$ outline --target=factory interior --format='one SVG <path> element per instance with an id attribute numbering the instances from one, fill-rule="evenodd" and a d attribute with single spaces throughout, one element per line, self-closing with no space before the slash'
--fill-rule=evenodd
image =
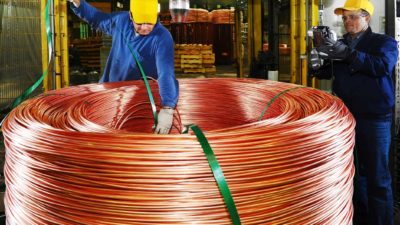
<path id="1" fill-rule="evenodd" d="M 132 11 L 133 0 L 79 0 L 82 11 L 73 0 L 0 0 L 0 225 L 87 224 L 99 225 L 134 224 L 197 224 L 201 225 L 246 224 L 370 224 L 400 225 L 400 63 L 397 59 L 372 62 L 374 58 L 400 50 L 400 1 L 383 0 L 158 0 L 157 25 L 149 36 L 162 26 L 172 38 L 173 46 L 157 44 L 159 49 L 144 52 L 131 45 L 118 26 L 122 14 L 134 17 L 147 9 Z M 358 57 L 360 66 L 348 67 L 369 74 L 366 64 L 371 62 L 371 70 L 380 71 L 379 66 L 388 67 L 387 80 L 376 76 L 370 79 L 379 87 L 386 85 L 393 91 L 393 98 L 382 93 L 379 98 L 394 102 L 389 108 L 389 150 L 386 155 L 392 199 L 387 214 L 391 215 L 385 224 L 372 221 L 370 201 L 368 214 L 360 220 L 355 220 L 358 208 L 353 205 L 363 167 L 359 163 L 362 146 L 359 141 L 362 114 L 353 111 L 358 105 L 339 93 L 346 87 L 335 84 L 342 79 L 361 83 L 346 86 L 357 90 L 370 87 L 358 74 L 347 76 L 334 74 L 334 69 Z M 385 37 L 367 44 L 364 51 L 347 45 L 343 62 L 328 58 L 319 52 L 319 35 L 335 42 L 329 48 L 335 48 L 342 38 L 348 40 L 345 21 L 369 18 L 368 25 L 373 32 Z M 372 57 L 368 56 L 382 39 L 397 41 L 397 49 L 389 48 Z M 128 67 L 129 62 L 135 64 L 136 78 L 112 80 L 112 76 Z M 171 88 L 162 85 L 176 78 L 179 84 L 173 105 L 164 104 Z M 155 134 L 166 115 L 161 112 L 165 109 L 171 110 L 171 121 L 166 133 Z M 173 52 L 173 58 L 156 58 L 151 70 L 146 57 L 154 52 Z M 319 77 L 316 71 L 331 66 L 332 75 L 328 79 Z M 165 62 L 173 63 L 173 77 L 158 79 L 162 71 L 172 71 Z M 350 19 L 343 15 L 351 10 L 370 13 Z M 150 24 L 131 21 L 128 26 L 139 36 L 144 37 L 131 23 L 141 27 Z M 368 102 L 361 112 L 380 108 Z M 93 22 L 80 18 L 79 13 L 101 20 Z M 346 91 L 352 95 L 370 95 L 366 92 Z M 120 50 L 132 54 L 117 59 Z M 102 24 L 108 17 L 102 15 L 111 15 L 110 23 Z M 116 46 L 118 37 L 124 44 Z M 143 6 L 153 1 L 142 0 Z M 354 8 L 346 8 L 347 4 L 355 4 Z M 360 44 L 366 34 L 362 33 Z"/>

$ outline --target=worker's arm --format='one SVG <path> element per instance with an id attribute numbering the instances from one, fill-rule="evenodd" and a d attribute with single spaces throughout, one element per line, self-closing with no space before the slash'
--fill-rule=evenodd
<path id="1" fill-rule="evenodd" d="M 372 53 L 368 53 L 361 51 L 355 51 L 355 55 L 351 63 L 349 65 L 351 73 L 358 73 L 363 74 L 374 77 L 380 77 L 387 76 L 391 77 L 394 68 L 396 64 L 398 59 L 398 55 L 397 42 L 396 40 L 387 36 L 381 36 L 374 42 L 377 46 L 376 50 Z"/>
<path id="2" fill-rule="evenodd" d="M 74 13 L 79 17 L 88 23 L 92 28 L 100 30 L 105 33 L 111 36 L 113 32 L 112 26 L 113 22 L 113 16 L 117 14 L 118 13 L 110 13 L 112 14 L 102 12 L 89 4 L 84 0 L 67 0 L 72 3 L 71 8 Z"/>
<path id="3" fill-rule="evenodd" d="M 179 95 L 179 85 L 176 79 L 174 69 L 174 45 L 172 37 L 169 32 L 164 32 L 158 40 L 156 51 L 156 64 L 158 75 L 159 93 L 161 98 L 161 102 L 162 106 L 167 107 L 175 108 L 176 107 Z"/>
<path id="4" fill-rule="evenodd" d="M 155 130 L 155 133 L 162 134 L 168 134 L 170 130 L 173 123 L 173 118 L 174 108 L 176 107 L 179 95 L 179 85 L 176 79 L 174 69 L 174 45 L 172 37 L 169 32 L 163 32 L 157 42 L 156 53 L 156 64 L 158 75 L 159 95 L 160 93 L 162 107 L 159 112 L 158 117 L 158 123 Z"/>

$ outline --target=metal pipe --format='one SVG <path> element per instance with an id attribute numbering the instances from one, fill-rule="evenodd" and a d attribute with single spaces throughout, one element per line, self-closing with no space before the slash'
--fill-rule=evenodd
<path id="1" fill-rule="evenodd" d="M 303 86 L 307 86 L 307 65 L 308 67 L 307 60 L 307 54 L 306 41 L 307 27 L 306 6 L 306 0 L 300 0 L 300 35 L 299 33 L 300 40 L 299 42 L 300 46 L 300 50 L 301 70 L 301 83 Z"/>
<path id="2" fill-rule="evenodd" d="M 61 46 L 61 71 L 62 81 L 61 85 L 62 87 L 69 86 L 69 62 L 68 41 L 68 33 L 67 2 L 65 1 L 60 1 L 60 26 Z"/>
<path id="3" fill-rule="evenodd" d="M 323 26 L 324 22 L 323 21 L 323 17 L 324 7 L 323 0 L 319 0 L 318 15 L 318 24 L 319 26 Z"/>

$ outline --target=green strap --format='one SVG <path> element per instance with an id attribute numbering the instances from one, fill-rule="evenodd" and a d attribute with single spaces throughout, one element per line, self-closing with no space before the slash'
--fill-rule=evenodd
<path id="1" fill-rule="evenodd" d="M 159 124 L 158 123 L 158 118 L 155 103 L 150 87 L 148 82 L 147 77 L 137 57 L 137 56 L 130 47 L 129 43 L 128 45 L 134 57 L 137 64 L 138 65 L 143 79 L 146 87 L 149 99 L 151 104 L 154 120 L 155 125 Z"/>
<path id="2" fill-rule="evenodd" d="M 31 86 L 27 89 L 19 96 L 13 101 L 11 105 L 11 109 L 13 109 L 23 102 L 42 82 L 47 75 L 51 60 L 52 60 L 51 56 L 52 50 L 52 41 L 50 25 L 49 12 L 50 4 L 50 0 L 49 0 L 46 5 L 45 14 L 45 23 L 46 27 L 47 39 L 49 54 L 49 59 L 47 68 L 38 80 Z M 8 113 L 0 123 L 0 128 L 1 128 L 6 118 L 7 118 L 9 114 Z"/>
<path id="3" fill-rule="evenodd" d="M 189 129 L 192 129 L 201 145 L 206 156 L 210 167 L 213 173 L 215 179 L 218 185 L 220 192 L 222 195 L 229 212 L 233 225 L 240 225 L 241 223 L 233 198 L 221 168 L 212 149 L 203 133 L 199 127 L 195 125 L 191 125 Z"/>
<path id="4" fill-rule="evenodd" d="M 11 109 L 13 109 L 17 106 L 23 101 L 25 100 L 25 98 L 29 96 L 42 82 L 47 75 L 47 73 L 48 69 L 46 69 L 40 78 L 30 87 L 21 95 L 14 100 L 11 106 Z"/>
<path id="5" fill-rule="evenodd" d="M 155 102 L 149 85 L 147 77 L 142 67 L 142 66 L 137 57 L 137 54 L 129 44 L 129 43 L 123 32 L 116 28 L 122 35 L 126 43 L 136 62 L 139 68 L 140 72 L 145 84 L 147 91 L 149 99 L 152 109 L 154 120 L 155 125 L 159 124 L 158 123 L 158 119 Z"/>
<path id="6" fill-rule="evenodd" d="M 264 115 L 273 102 L 279 98 L 279 97 L 288 92 L 294 90 L 302 88 L 305 88 L 302 86 L 297 87 L 291 88 L 281 92 L 273 97 L 268 103 L 264 110 L 263 111 L 259 119 L 260 122 L 264 116 Z"/>

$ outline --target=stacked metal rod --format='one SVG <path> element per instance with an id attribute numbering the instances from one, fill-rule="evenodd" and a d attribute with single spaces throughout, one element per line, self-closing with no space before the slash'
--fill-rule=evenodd
<path id="1" fill-rule="evenodd" d="M 6 149 L 6 161 L 5 170 L 7 189 L 5 197 L 7 224 L 108 224 L 231 224 L 230 218 L 199 142 L 193 134 L 180 134 L 186 124 L 195 123 L 203 130 L 223 170 L 243 224 L 351 224 L 352 214 L 352 182 L 354 171 L 352 151 L 354 142 L 354 120 L 344 104 L 337 98 L 319 90 L 304 88 L 293 89 L 295 85 L 264 80 L 244 79 L 180 79 L 181 93 L 171 135 L 152 135 L 152 114 L 143 81 L 77 86 L 47 93 L 27 101 L 13 110 L 3 126 Z M 156 82 L 150 85 L 158 103 Z"/>

